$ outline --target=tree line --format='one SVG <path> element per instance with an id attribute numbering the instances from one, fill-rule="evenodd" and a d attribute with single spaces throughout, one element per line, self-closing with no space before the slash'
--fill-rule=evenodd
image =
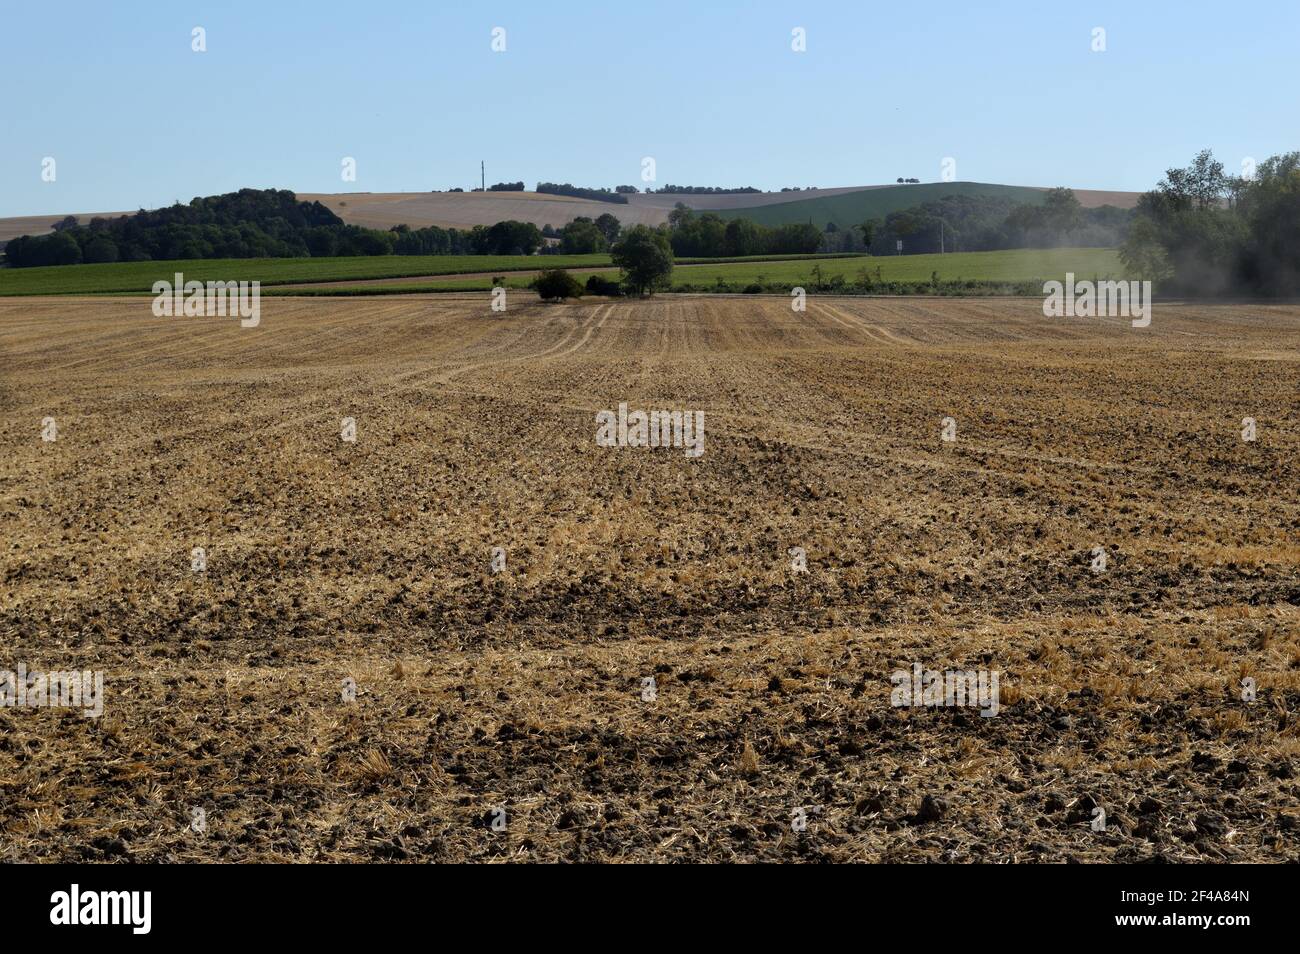
<path id="1" fill-rule="evenodd" d="M 57 225 L 53 234 L 13 239 L 5 250 L 9 264 L 19 267 L 124 261 L 221 258 L 400 255 L 530 255 L 536 253 L 591 254 L 611 251 L 623 232 L 622 224 L 612 212 L 593 218 L 580 215 L 561 228 L 511 220 L 469 229 L 396 226 L 385 231 L 347 224 L 319 202 L 300 202 L 289 190 L 245 190 L 116 218 L 96 218 L 84 225 L 70 217 Z M 832 223 L 821 229 L 807 222 L 770 227 L 742 218 L 725 219 L 713 212 L 697 212 L 678 202 L 662 229 L 674 255 L 688 257 L 729 257 L 826 252 L 893 254 L 900 239 L 907 253 L 1069 245 L 1108 247 L 1124 242 L 1135 213 L 1110 207 L 1082 209 L 1070 189 L 1051 190 L 1041 205 L 1017 204 L 1002 197 L 950 196 L 844 228 Z M 1161 210 L 1175 200 L 1162 198 Z"/>
<path id="2" fill-rule="evenodd" d="M 290 191 L 245 189 L 231 194 L 193 199 L 189 204 L 179 204 L 153 211 L 141 210 L 134 215 L 111 218 L 96 217 L 84 226 L 69 216 L 48 235 L 16 237 L 4 249 L 10 266 L 55 265 L 125 261 L 227 257 L 290 257 L 310 254 L 306 238 L 317 229 L 346 229 L 341 219 L 318 202 L 300 202 Z"/>
<path id="3" fill-rule="evenodd" d="M 685 257 L 733 257 L 769 254 L 796 254 L 817 252 L 822 241 L 822 233 L 815 226 L 805 223 L 768 227 L 743 218 L 725 220 L 713 212 L 698 213 L 679 202 L 670 213 L 668 225 L 660 227 L 674 255 Z M 620 221 L 610 212 L 596 218 L 578 217 L 559 230 L 548 226 L 542 230 L 543 237 L 559 240 L 543 251 L 552 254 L 586 254 L 612 251 L 623 231 Z"/>
<path id="4" fill-rule="evenodd" d="M 835 223 L 827 224 L 819 252 L 864 252 L 877 255 L 896 254 L 900 240 L 905 254 L 965 251 L 985 251 L 1016 248 L 1087 247 L 1115 247 L 1125 240 L 1135 212 L 1110 206 L 1084 209 L 1071 189 L 1059 188 L 1048 191 L 1042 204 L 1020 203 L 1007 197 L 984 195 L 952 195 L 890 213 L 884 217 L 841 227 Z"/>
<path id="5" fill-rule="evenodd" d="M 711 187 L 681 186 L 670 184 L 658 189 L 646 189 L 646 194 L 686 194 L 699 195 L 744 194 L 759 193 L 763 190 L 753 187 Z"/>
<path id="6" fill-rule="evenodd" d="M 636 192 L 635 187 L 627 186 L 621 186 L 612 191 L 604 188 L 587 188 L 574 186 L 567 183 L 561 184 L 546 182 L 538 182 L 536 189 L 536 193 L 551 194 L 591 199 L 621 204 L 627 204 L 627 194 Z"/>
<path id="7" fill-rule="evenodd" d="M 768 254 L 850 253 L 895 254 L 900 239 L 907 254 L 946 251 L 980 251 L 1016 248 L 1087 247 L 1115 247 L 1125 240 L 1135 212 L 1110 206 L 1084 210 L 1071 189 L 1059 188 L 1048 191 L 1042 204 L 1018 203 L 1006 197 L 954 195 L 843 228 L 831 222 L 822 230 L 807 222 L 768 227 L 744 218 L 724 219 L 715 212 L 698 212 L 679 202 L 669 214 L 668 236 L 673 252 L 680 257 L 735 257 Z M 544 227 L 542 237 L 559 241 L 542 251 L 569 254 L 608 252 L 619 236 L 620 223 L 614 214 L 606 213 L 596 218 L 578 217 L 562 228 Z"/>
<path id="8" fill-rule="evenodd" d="M 1300 151 L 1273 156 L 1241 176 L 1230 176 L 1209 150 L 1202 150 L 1186 168 L 1168 170 L 1155 189 L 1141 196 L 1133 226 L 1119 254 L 1127 267 L 1139 277 L 1159 282 L 1163 292 L 1199 296 L 1248 294 L 1275 297 L 1300 295 Z"/>
<path id="9" fill-rule="evenodd" d="M 291 191 L 246 189 L 224 195 L 196 198 L 189 203 L 113 218 L 96 217 L 84 226 L 71 216 L 56 225 L 49 235 L 15 237 L 4 249 L 8 264 L 16 267 L 181 259 L 403 255 L 533 254 L 544 244 L 540 229 L 530 223 L 509 220 L 467 230 L 435 227 L 412 229 L 402 224 L 385 231 L 347 224 L 319 202 L 300 202 Z"/>
<path id="10" fill-rule="evenodd" d="M 799 223 L 770 227 L 758 224 L 746 218 L 724 219 L 712 212 L 697 213 L 679 202 L 669 214 L 668 235 L 674 253 L 679 256 L 696 257 L 734 257 L 767 254 L 795 254 L 816 252 L 823 241 L 821 231 L 810 223 Z"/>

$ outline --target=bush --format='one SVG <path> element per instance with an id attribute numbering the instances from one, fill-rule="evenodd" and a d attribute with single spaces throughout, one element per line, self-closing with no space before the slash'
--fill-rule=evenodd
<path id="1" fill-rule="evenodd" d="M 583 287 L 570 273 L 563 269 L 548 269 L 541 272 L 532 282 L 532 287 L 544 301 L 562 301 L 567 298 L 577 298 L 583 295 Z"/>
<path id="2" fill-rule="evenodd" d="M 747 294 L 761 294 L 763 291 L 763 285 L 756 283 L 751 283 L 744 288 L 743 292 Z"/>
<path id="3" fill-rule="evenodd" d="M 586 293 L 593 295 L 616 297 L 622 297 L 622 289 L 618 282 L 609 280 L 598 274 L 592 274 L 586 282 Z"/>

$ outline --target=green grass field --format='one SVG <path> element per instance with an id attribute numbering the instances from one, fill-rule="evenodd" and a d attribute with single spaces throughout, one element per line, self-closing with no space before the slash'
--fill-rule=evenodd
<path id="1" fill-rule="evenodd" d="M 607 255 L 566 256 L 392 256 L 341 258 L 194 260 L 0 270 L 0 295 L 148 293 L 155 280 L 171 280 L 178 270 L 189 280 L 259 280 L 272 295 L 274 286 L 350 280 L 376 280 L 376 285 L 283 289 L 283 293 L 348 294 L 490 289 L 492 274 L 506 275 L 509 287 L 525 287 L 540 267 L 595 269 L 610 278 L 617 276 Z M 864 268 L 874 281 L 927 282 L 936 271 L 941 280 L 1018 281 L 1043 280 L 1073 272 L 1081 278 L 1117 277 L 1122 270 L 1114 249 L 1022 250 L 906 256 L 782 257 L 730 260 L 681 259 L 674 273 L 673 286 L 710 286 L 721 280 L 730 284 L 812 284 L 814 267 L 819 265 L 824 281 L 840 274 L 849 284 L 857 281 Z M 427 276 L 429 281 L 385 285 L 381 280 Z"/>
<path id="2" fill-rule="evenodd" d="M 1063 280 L 1067 270 L 1080 279 L 1120 278 L 1125 272 L 1114 249 L 1051 249 L 881 257 L 858 256 L 847 258 L 693 264 L 678 264 L 673 273 L 673 288 L 714 286 L 719 280 L 740 288 L 748 284 L 813 285 L 815 266 L 820 266 L 822 281 L 828 281 L 840 274 L 847 283 L 856 283 L 864 269 L 874 282 L 926 282 L 936 273 L 941 281 L 966 280 L 1012 282 L 1044 281 L 1053 278 Z M 425 282 L 283 289 L 281 294 L 342 294 L 351 295 L 488 290 L 491 286 L 490 279 L 453 277 Z M 506 287 L 526 288 L 531 280 L 533 272 L 507 275 Z M 590 273 L 613 279 L 618 277 L 617 269 L 601 269 L 575 275 L 584 283 Z"/>
<path id="3" fill-rule="evenodd" d="M 75 294 L 114 292 L 148 292 L 156 280 L 172 281 L 176 271 L 184 274 L 186 280 L 210 281 L 258 280 L 265 286 L 290 283 L 382 278 L 538 269 L 539 258 L 535 256 L 377 256 L 314 258 L 224 259 L 143 262 L 0 269 L 0 295 Z M 607 265 L 610 261 L 608 254 L 547 256 L 545 262 L 548 267 L 577 267 Z"/>
<path id="4" fill-rule="evenodd" d="M 265 286 L 300 283 L 520 271 L 532 272 L 542 268 L 581 268 L 611 264 L 608 254 L 524 256 L 378 256 L 311 258 L 230 259 L 137 262 L 14 269 L 0 267 L 0 296 L 148 292 L 157 280 L 173 281 L 175 272 L 181 272 L 187 280 L 207 281 L 258 280 Z M 682 262 L 767 261 L 815 259 L 818 255 L 784 255 L 731 259 L 683 259 Z"/>
<path id="5" fill-rule="evenodd" d="M 1114 249 L 1056 249 L 1046 250 L 1018 249 L 1001 251 L 903 256 L 884 256 L 808 261 L 727 264 L 675 268 L 674 284 L 699 284 L 716 281 L 718 277 L 732 284 L 753 282 L 797 284 L 813 278 L 813 265 L 820 265 L 823 280 L 840 274 L 852 284 L 864 269 L 873 280 L 889 281 L 910 282 L 929 280 L 934 272 L 941 280 L 1024 281 L 1062 277 L 1070 270 L 1080 278 L 1119 276 L 1123 269 Z"/>
<path id="6" fill-rule="evenodd" d="M 1046 193 L 1032 188 L 967 182 L 923 183 L 865 190 L 829 197 L 809 199 L 793 198 L 788 202 L 744 209 L 718 211 L 719 216 L 725 219 L 746 218 L 763 225 L 770 226 L 810 222 L 823 229 L 828 222 L 834 222 L 843 229 L 873 218 L 883 220 L 887 214 L 953 195 L 972 195 L 1006 197 L 1018 203 L 1041 204 L 1045 199 Z"/>

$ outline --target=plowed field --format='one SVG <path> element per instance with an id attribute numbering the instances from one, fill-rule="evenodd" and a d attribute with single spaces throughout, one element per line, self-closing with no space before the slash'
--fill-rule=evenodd
<path id="1" fill-rule="evenodd" d="M 486 296 L 325 300 L 265 298 L 258 328 L 227 318 L 153 318 L 148 299 L 0 299 L 0 669 L 103 671 L 103 716 L 46 708 L 0 708 L 0 854 L 20 860 L 836 860 L 1300 861 L 1300 307 L 1157 304 L 1149 329 L 1118 319 L 1044 319 L 1038 300 L 817 299 L 795 314 L 786 298 L 683 297 L 549 306 L 513 292 L 506 313 L 492 313 Z M 705 412 L 705 452 L 597 445 L 596 413 L 628 407 Z M 1000 709 L 891 706 L 891 673 L 914 667 L 1000 672 Z"/>

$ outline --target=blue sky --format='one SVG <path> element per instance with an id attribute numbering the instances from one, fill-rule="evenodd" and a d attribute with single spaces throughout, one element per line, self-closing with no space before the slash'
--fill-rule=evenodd
<path id="1" fill-rule="evenodd" d="M 641 157 L 655 157 L 659 185 L 862 185 L 908 176 L 937 181 L 944 157 L 955 158 L 957 179 L 1028 185 L 1141 190 L 1206 146 L 1236 172 L 1244 159 L 1300 148 L 1300 84 L 1295 78 L 1300 3 L 1264 0 L 1237 7 L 1198 0 L 1143 2 L 891 2 L 632 3 L 300 2 L 2 2 L 0 52 L 6 94 L 0 122 L 0 216 L 150 207 L 248 186 L 313 191 L 419 191 L 477 184 L 479 159 L 486 159 L 488 181 L 567 181 L 580 185 L 640 184 Z M 339 180 L 344 156 L 357 159 L 356 183 Z M 207 53 L 191 51 L 191 29 L 206 29 Z M 57 162 L 55 182 L 42 182 L 41 163 L 47 155 Z M 1092 29 L 1105 27 L 1107 51 L 1091 52 Z M 794 27 L 806 29 L 807 52 L 790 50 Z M 506 29 L 506 52 L 489 48 L 496 25 Z"/>

